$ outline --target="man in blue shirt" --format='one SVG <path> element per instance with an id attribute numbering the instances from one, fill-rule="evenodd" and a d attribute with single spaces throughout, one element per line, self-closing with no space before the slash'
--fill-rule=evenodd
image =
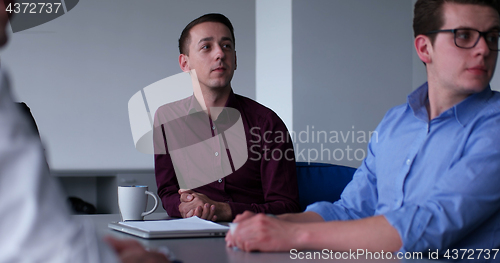
<path id="1" fill-rule="evenodd" d="M 414 11 L 415 48 L 419 57 L 426 65 L 428 81 L 408 96 L 407 103 L 391 109 L 377 128 L 379 139 L 369 143 L 367 156 L 338 201 L 334 203 L 320 202 L 309 206 L 304 213 L 282 215 L 277 218 L 247 212 L 236 217 L 237 227 L 226 239 L 228 246 L 236 246 L 245 251 L 288 251 L 328 249 L 335 251 L 364 250 L 394 252 L 436 252 L 446 259 L 471 258 L 483 260 L 500 260 L 500 255 L 495 255 L 500 247 L 500 139 L 500 94 L 491 90 L 489 84 L 495 70 L 499 46 L 500 17 L 496 1 L 440 0 L 417 0 Z"/>

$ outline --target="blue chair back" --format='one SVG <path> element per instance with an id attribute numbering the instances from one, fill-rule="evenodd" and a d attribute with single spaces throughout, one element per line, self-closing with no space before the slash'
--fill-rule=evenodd
<path id="1" fill-rule="evenodd" d="M 299 193 L 299 200 L 302 211 L 310 204 L 319 201 L 326 201 L 333 202 L 339 200 L 342 192 L 345 187 L 352 179 L 353 175 L 356 170 L 355 168 L 333 164 L 319 163 L 297 162 L 296 165 L 298 179 Z"/>

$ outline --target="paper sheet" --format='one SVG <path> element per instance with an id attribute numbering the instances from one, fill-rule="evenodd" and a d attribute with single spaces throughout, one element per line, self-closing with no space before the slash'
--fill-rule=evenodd
<path id="1" fill-rule="evenodd" d="M 168 230 L 177 231 L 202 230 L 226 230 L 230 228 L 210 221 L 205 220 L 197 217 L 189 217 L 191 218 L 179 219 L 168 220 L 150 221 L 139 221 L 119 222 L 119 224 L 125 225 L 140 229 L 146 231 L 150 232 L 161 231 L 170 231 Z"/>

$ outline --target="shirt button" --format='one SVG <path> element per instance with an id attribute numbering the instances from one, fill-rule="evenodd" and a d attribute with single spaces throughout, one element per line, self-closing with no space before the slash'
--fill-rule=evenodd
<path id="1" fill-rule="evenodd" d="M 218 182 L 221 183 L 222 183 L 222 179 L 219 179 Z"/>
<path id="2" fill-rule="evenodd" d="M 218 156 L 220 154 L 217 152 L 215 152 L 215 156 Z"/>
<path id="3" fill-rule="evenodd" d="M 409 159 L 407 159 L 406 164 L 409 165 L 411 164 L 411 160 Z"/>
<path id="4" fill-rule="evenodd" d="M 215 130 L 215 125 L 213 125 L 212 128 L 212 130 Z"/>

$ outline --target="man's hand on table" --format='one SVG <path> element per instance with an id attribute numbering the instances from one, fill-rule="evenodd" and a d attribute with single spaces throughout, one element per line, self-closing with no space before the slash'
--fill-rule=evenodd
<path id="1" fill-rule="evenodd" d="M 237 247 L 242 250 L 247 252 L 254 251 L 263 251 L 267 252 L 272 251 L 286 251 L 293 248 L 297 248 L 297 244 L 294 243 L 298 238 L 297 224 L 289 222 L 263 214 L 257 214 L 247 211 L 237 216 L 233 222 L 238 224 L 233 233 L 229 232 L 226 235 L 226 245 L 229 247 Z"/>
<path id="2" fill-rule="evenodd" d="M 164 254 L 154 251 L 147 251 L 140 243 L 135 240 L 119 240 L 109 236 L 104 239 L 114 250 L 117 254 L 119 258 L 122 263 L 168 263 L 170 262 Z"/>
<path id="3" fill-rule="evenodd" d="M 206 195 L 189 190 L 180 189 L 179 191 L 181 204 L 179 206 L 179 210 L 183 218 L 189 218 L 187 217 L 197 216 L 203 219 L 214 221 L 229 221 L 232 217 L 232 213 L 229 204 L 222 202 L 217 202 L 210 199 Z"/>

